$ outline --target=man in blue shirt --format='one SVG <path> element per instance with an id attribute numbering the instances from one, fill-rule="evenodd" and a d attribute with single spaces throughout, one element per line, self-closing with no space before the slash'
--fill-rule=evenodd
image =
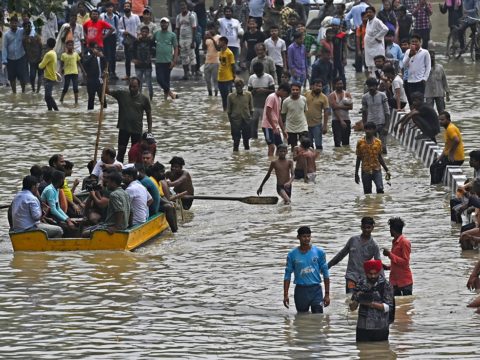
<path id="1" fill-rule="evenodd" d="M 27 61 L 24 48 L 22 43 L 24 31 L 22 28 L 18 28 L 18 19 L 14 15 L 10 20 L 10 28 L 4 35 L 2 53 L 2 64 L 7 67 L 8 79 L 11 85 L 12 92 L 16 94 L 16 79 L 18 78 L 21 84 L 23 94 L 25 91 L 25 86 L 27 79 L 28 68 L 27 67 Z"/>
<path id="2" fill-rule="evenodd" d="M 289 297 L 288 295 L 292 271 L 294 274 L 294 283 L 296 284 L 294 294 L 295 305 L 298 312 L 308 312 L 310 307 L 313 313 L 323 313 L 323 306 L 327 307 L 330 303 L 329 292 L 330 284 L 328 266 L 326 260 L 325 252 L 321 249 L 311 244 L 311 231 L 309 227 L 303 226 L 297 230 L 297 237 L 300 242 L 300 246 L 290 251 L 287 257 L 284 280 L 284 298 L 283 302 L 285 307 L 289 308 Z M 321 284 L 322 280 L 320 273 L 321 272 L 324 278 L 325 292 L 325 296 L 323 296 Z"/>
<path id="3" fill-rule="evenodd" d="M 12 202 L 12 230 L 15 232 L 20 232 L 37 229 L 44 230 L 49 238 L 61 237 L 63 233 L 62 227 L 39 222 L 43 215 L 42 208 L 38 196 L 38 179 L 33 176 L 26 176 L 23 180 L 22 190 L 18 193 L 17 193 Z"/>

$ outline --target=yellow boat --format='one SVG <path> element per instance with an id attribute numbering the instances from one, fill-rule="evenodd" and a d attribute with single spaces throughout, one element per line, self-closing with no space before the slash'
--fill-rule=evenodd
<path id="1" fill-rule="evenodd" d="M 150 217 L 147 222 L 128 229 L 110 234 L 104 230 L 97 230 L 93 232 L 90 238 L 59 238 L 49 239 L 45 231 L 39 230 L 35 230 L 18 233 L 10 233 L 10 237 L 14 251 L 80 251 L 103 250 L 114 250 L 131 251 L 157 236 L 168 227 L 165 215 L 161 213 Z"/>

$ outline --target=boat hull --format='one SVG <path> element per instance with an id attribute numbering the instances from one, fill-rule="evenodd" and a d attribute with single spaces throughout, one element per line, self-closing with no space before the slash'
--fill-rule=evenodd
<path id="1" fill-rule="evenodd" d="M 106 250 L 131 251 L 157 236 L 169 227 L 164 214 L 159 214 L 152 217 L 145 223 L 124 231 L 120 231 L 110 234 L 104 230 L 97 230 L 93 232 L 90 238 L 61 238 L 49 239 L 44 231 L 40 230 L 35 230 L 19 233 L 10 233 L 10 237 L 14 251 L 34 251 L 38 252 L 47 251 L 81 251 Z"/>

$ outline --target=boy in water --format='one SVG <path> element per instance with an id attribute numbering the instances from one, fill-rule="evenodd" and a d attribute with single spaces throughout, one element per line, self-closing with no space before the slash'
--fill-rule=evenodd
<path id="1" fill-rule="evenodd" d="M 288 152 L 288 147 L 284 144 L 280 144 L 277 148 L 278 159 L 271 162 L 269 169 L 266 175 L 257 191 L 257 195 L 260 196 L 262 192 L 263 186 L 269 178 L 271 174 L 272 170 L 274 170 L 277 178 L 277 191 L 283 200 L 286 205 L 290 204 L 291 200 L 291 186 L 294 179 L 294 168 L 292 160 L 287 160 L 286 156 Z"/>
<path id="2" fill-rule="evenodd" d="M 306 184 L 310 182 L 315 183 L 316 173 L 316 165 L 315 161 L 319 154 L 313 149 L 311 141 L 309 137 L 303 136 L 300 141 L 300 146 L 294 147 L 293 160 L 297 162 L 294 171 L 295 179 L 303 179 Z"/>

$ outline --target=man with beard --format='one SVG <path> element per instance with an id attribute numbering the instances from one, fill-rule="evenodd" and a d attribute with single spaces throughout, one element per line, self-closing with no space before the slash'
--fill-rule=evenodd
<path id="1" fill-rule="evenodd" d="M 365 62 L 367 67 L 370 74 L 372 74 L 375 69 L 374 58 L 378 55 L 385 55 L 384 37 L 388 31 L 388 27 L 379 19 L 375 16 L 376 12 L 375 8 L 372 6 L 366 8 L 366 15 L 368 19 L 367 22 L 365 35 L 364 39 L 365 47 Z"/>
<path id="2" fill-rule="evenodd" d="M 118 101 L 119 107 L 117 128 L 119 128 L 117 161 L 123 162 L 129 140 L 131 139 L 132 145 L 140 141 L 143 131 L 143 113 L 145 112 L 147 120 L 148 132 L 152 133 L 152 121 L 151 106 L 149 98 L 139 92 L 140 82 L 137 77 L 132 77 L 129 82 L 129 90 L 111 90 L 107 87 L 106 93 L 114 98 Z"/>
<path id="3" fill-rule="evenodd" d="M 388 340 L 390 323 L 393 322 L 395 307 L 393 292 L 391 286 L 385 278 L 381 276 L 382 264 L 381 260 L 369 260 L 362 263 L 366 277 L 366 281 L 359 284 L 353 294 L 349 306 L 351 311 L 355 310 L 359 307 L 356 334 L 356 342 L 371 341 L 384 341 Z"/>

